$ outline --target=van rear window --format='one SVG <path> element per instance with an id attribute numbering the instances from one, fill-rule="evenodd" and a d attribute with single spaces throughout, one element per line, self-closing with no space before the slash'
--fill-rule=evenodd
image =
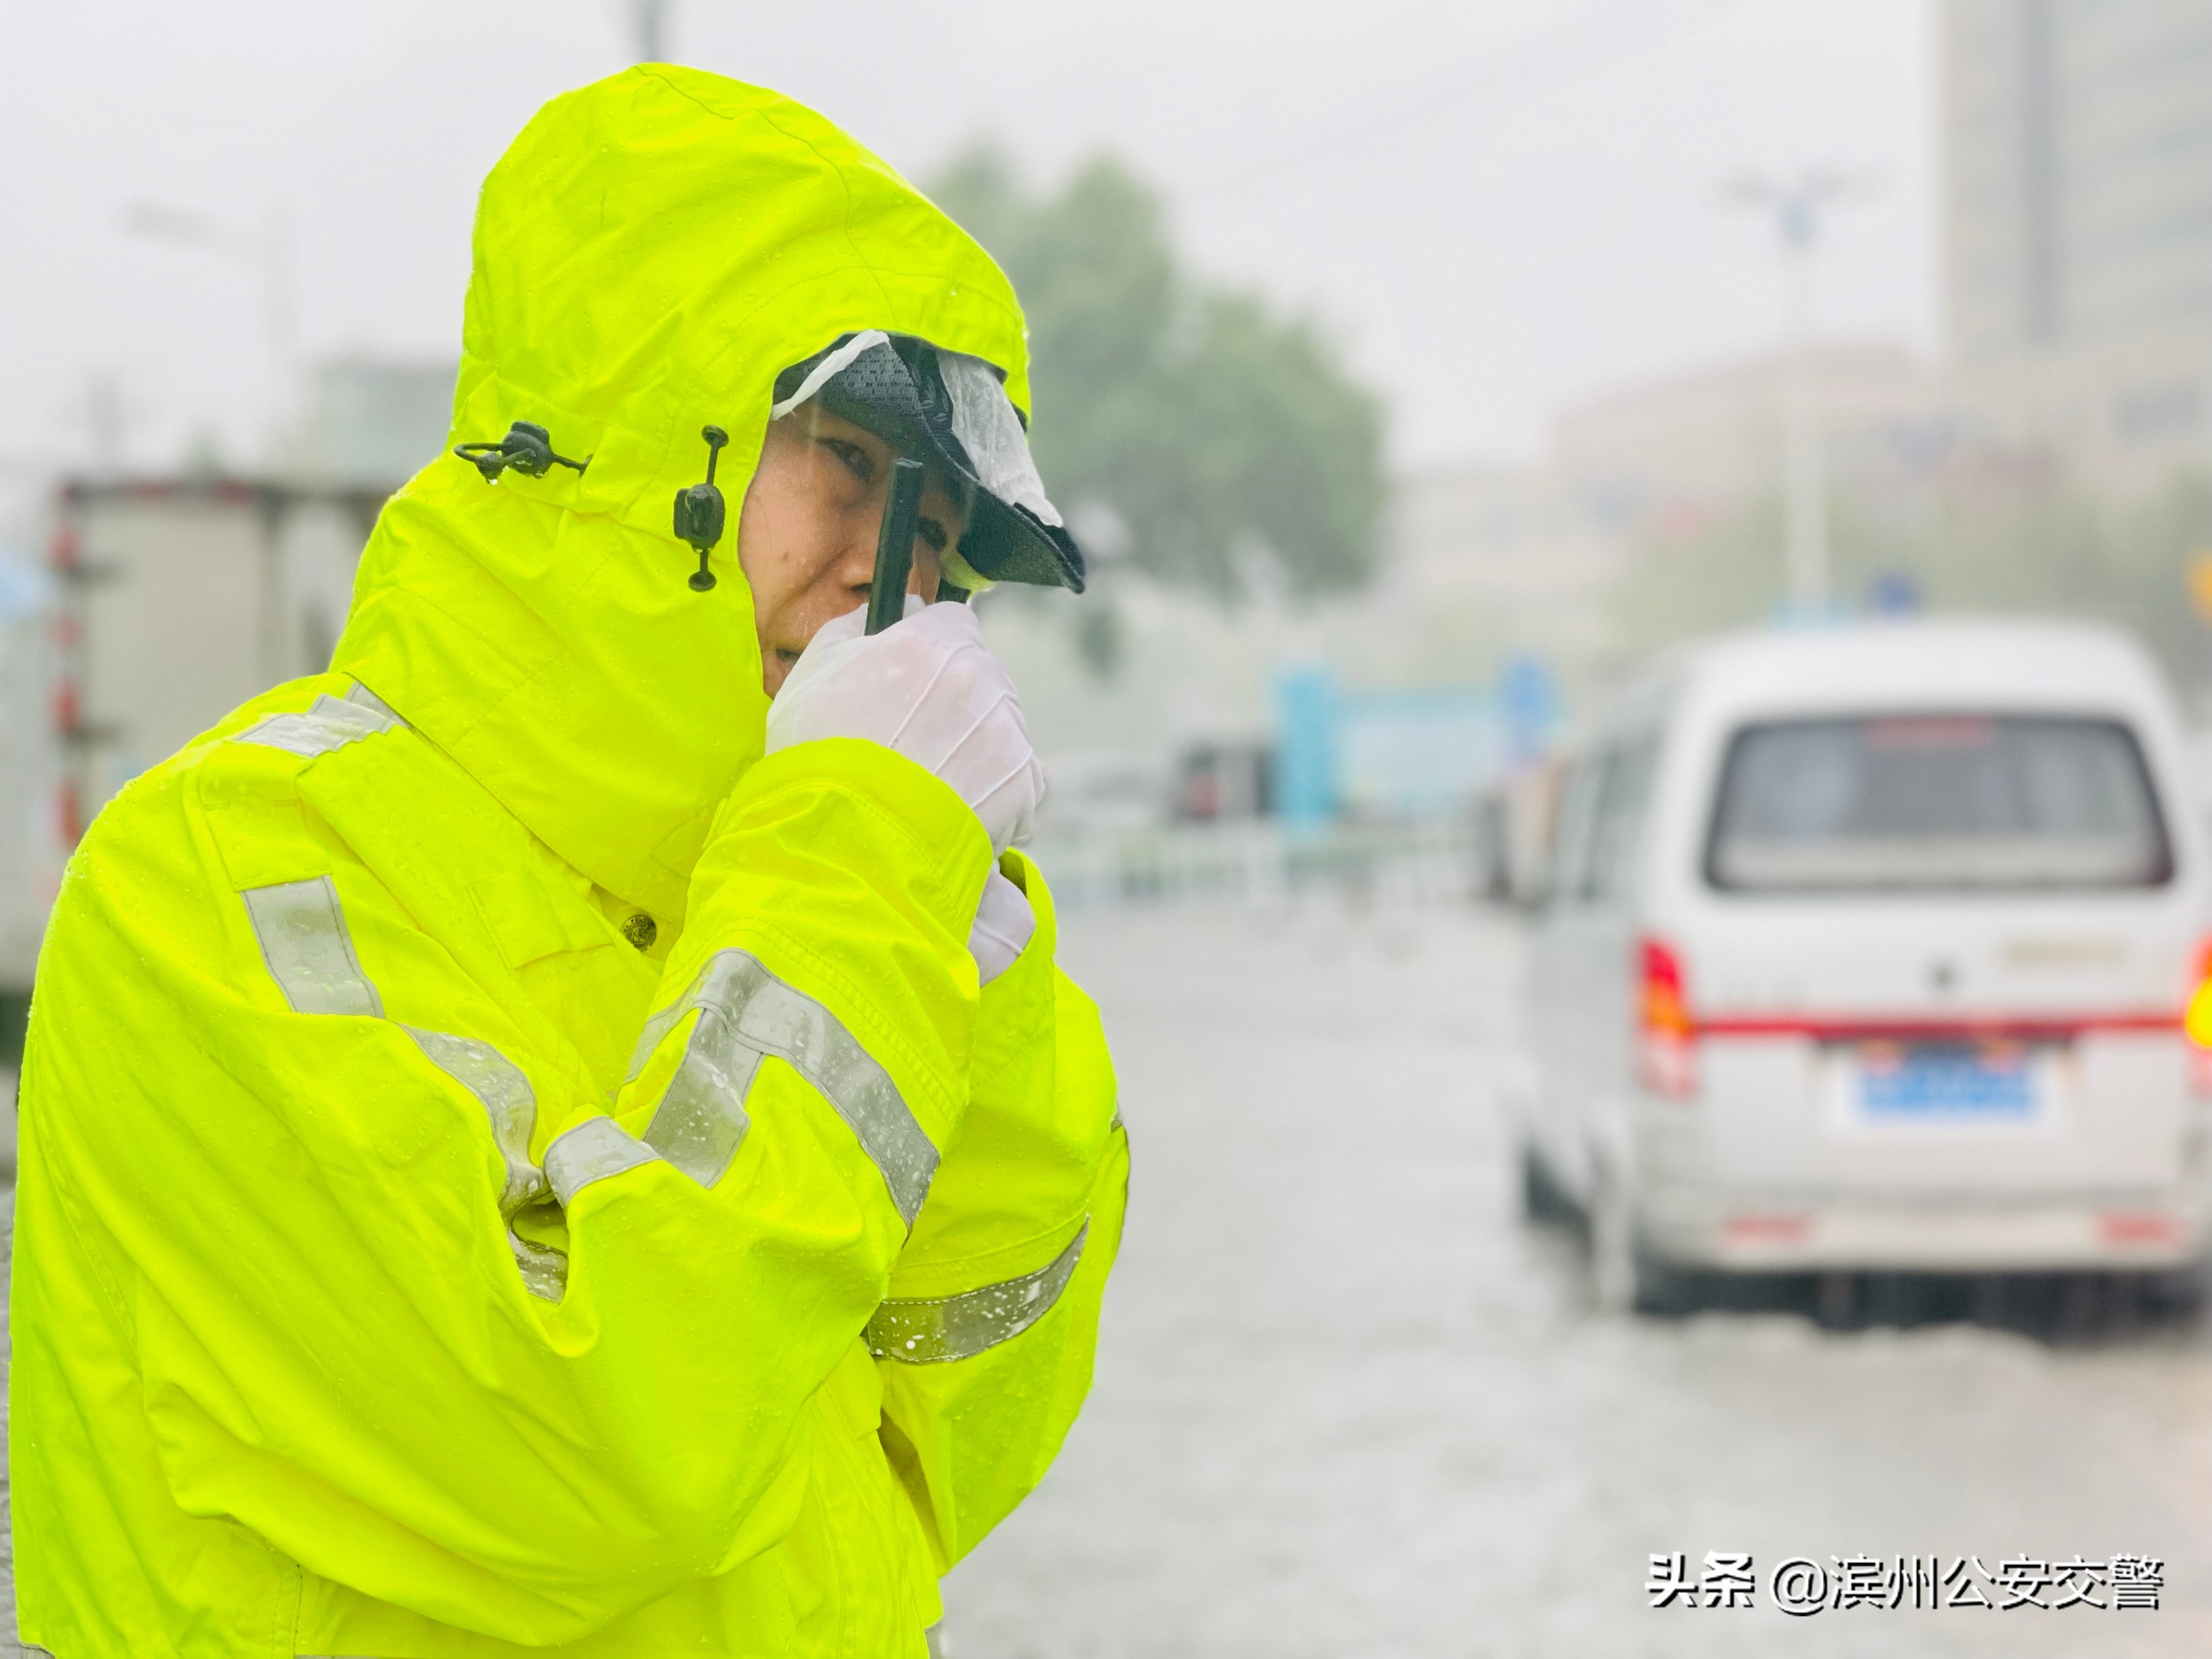
<path id="1" fill-rule="evenodd" d="M 1744 726 L 1731 738 L 1707 846 L 1706 878 L 1717 889 L 1763 892 L 2075 890 L 2159 886 L 2172 877 L 2171 848 L 2142 753 L 2130 729 L 2112 720 L 1935 713 L 1780 721 Z"/>

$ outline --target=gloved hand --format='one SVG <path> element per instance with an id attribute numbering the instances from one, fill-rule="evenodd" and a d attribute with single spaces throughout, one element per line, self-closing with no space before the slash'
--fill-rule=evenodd
<path id="1" fill-rule="evenodd" d="M 1032 751 L 1016 690 L 1003 663 L 983 644 L 975 611 L 959 604 L 922 605 L 909 596 L 906 617 L 876 636 L 865 636 L 865 609 L 833 620 L 817 632 L 771 703 L 767 725 L 767 752 L 828 737 L 871 739 L 904 755 L 945 781 L 979 815 L 996 854 L 1027 839 L 1046 785 L 1045 771 Z"/>

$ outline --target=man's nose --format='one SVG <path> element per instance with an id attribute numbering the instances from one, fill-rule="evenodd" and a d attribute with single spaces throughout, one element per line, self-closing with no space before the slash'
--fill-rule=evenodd
<path id="1" fill-rule="evenodd" d="M 864 596 L 872 586 L 880 523 L 878 514 L 854 514 L 833 567 L 834 579 L 840 586 Z"/>

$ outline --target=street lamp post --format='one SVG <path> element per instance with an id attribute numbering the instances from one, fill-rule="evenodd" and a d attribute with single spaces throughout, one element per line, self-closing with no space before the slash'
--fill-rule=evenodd
<path id="1" fill-rule="evenodd" d="M 665 45 L 668 0 L 631 0 L 635 58 L 637 62 L 661 62 L 666 59 Z"/>
<path id="2" fill-rule="evenodd" d="M 1789 182 L 1749 174 L 1729 185 L 1729 199 L 1768 215 L 1778 232 L 1783 258 L 1785 353 L 1784 418 L 1786 586 L 1790 607 L 1801 615 L 1816 614 L 1828 605 L 1830 583 L 1825 446 L 1814 346 L 1814 258 L 1826 212 L 1863 193 L 1864 182 L 1831 168 L 1815 167 Z"/>

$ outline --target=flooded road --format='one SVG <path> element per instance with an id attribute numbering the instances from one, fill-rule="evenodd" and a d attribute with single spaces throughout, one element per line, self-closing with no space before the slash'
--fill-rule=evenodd
<path id="1" fill-rule="evenodd" d="M 1093 1398 L 1048 1484 L 948 1582 L 957 1659 L 1344 1656 L 2178 1655 L 2212 1652 L 2212 1346 L 2195 1317 L 2074 1328 L 2027 1300 L 2014 1310 L 2041 1335 L 1961 1322 L 1824 1330 L 1807 1290 L 1795 1310 L 1638 1322 L 1589 1315 L 1573 1237 L 1521 1223 L 1491 1095 L 1514 1051 L 1516 939 L 1504 922 L 1444 908 L 1422 915 L 1095 914 L 1070 920 L 1064 958 L 1106 1008 L 1135 1156 L 1132 1212 Z M 1771 1608 L 1765 1575 L 1788 1556 L 1934 1556 L 2106 1560 L 2118 1552 L 2164 1559 L 2160 1612 L 1835 1609 L 1793 1619 Z M 1751 1611 L 1649 1607 L 1652 1552 L 1751 1553 L 1759 1584 Z"/>
<path id="2" fill-rule="evenodd" d="M 1443 906 L 1425 913 L 1168 911 L 1071 918 L 1064 957 L 1105 1006 L 1137 1155 L 1131 1216 L 1093 1400 L 1048 1484 L 947 1585 L 957 1659 L 1460 1659 L 1461 1656 L 2185 1655 L 2212 1651 L 2212 1342 L 2193 1316 L 2064 1340 L 1963 1323 L 1826 1331 L 1802 1308 L 1651 1322 L 1590 1316 L 1572 1235 L 1520 1222 L 1491 1097 L 1514 1052 L 1516 939 L 1505 922 Z M 2157 1613 L 1851 1609 L 1790 1620 L 1770 1607 L 1766 1571 L 1783 1557 L 1865 1554 L 2106 1559 L 2121 1551 L 2163 1559 L 2166 1606 Z M 1752 1611 L 1648 1607 L 1650 1553 L 1749 1553 L 1759 1582 Z"/>

